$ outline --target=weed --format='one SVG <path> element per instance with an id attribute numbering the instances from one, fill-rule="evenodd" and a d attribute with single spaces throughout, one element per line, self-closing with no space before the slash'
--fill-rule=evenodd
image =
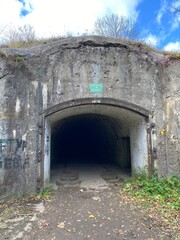
<path id="1" fill-rule="evenodd" d="M 51 188 L 47 187 L 45 188 L 43 188 L 35 197 L 35 198 L 44 199 L 48 199 L 52 196 L 53 192 L 53 190 Z"/>
<path id="2" fill-rule="evenodd" d="M 145 199 L 157 202 L 157 203 L 167 205 L 171 208 L 180 209 L 180 182 L 178 178 L 179 177 L 174 176 L 170 178 L 165 177 L 163 178 L 158 179 L 158 177 L 156 176 L 152 176 L 152 177 L 148 179 L 144 174 L 141 174 L 136 176 L 129 181 L 125 183 L 124 187 L 124 191 L 128 191 L 131 195 L 135 196 L 140 199 Z"/>
<path id="3" fill-rule="evenodd" d="M 174 239 L 179 239 L 179 225 L 180 217 L 179 219 L 180 201 L 180 181 L 178 177 L 174 176 L 170 178 L 164 177 L 160 179 L 156 176 L 154 176 L 147 178 L 143 173 L 134 177 L 128 181 L 124 183 L 123 189 L 121 191 L 121 202 L 126 204 L 130 204 L 137 205 L 139 210 L 140 208 L 143 213 L 143 218 L 147 219 L 157 226 L 163 229 L 164 233 L 168 235 L 171 228 L 171 235 L 178 237 Z"/>
<path id="4" fill-rule="evenodd" d="M 18 63 L 24 63 L 25 61 L 24 57 L 22 56 L 17 55 L 16 57 L 15 55 L 15 62 Z"/>
<path id="5" fill-rule="evenodd" d="M 16 67 L 20 66 L 18 67 L 25 66 L 26 64 L 26 62 L 24 56 L 16 55 L 14 55 L 7 53 L 4 49 L 0 49 L 0 57 L 6 60 L 8 64 L 12 66 Z"/>

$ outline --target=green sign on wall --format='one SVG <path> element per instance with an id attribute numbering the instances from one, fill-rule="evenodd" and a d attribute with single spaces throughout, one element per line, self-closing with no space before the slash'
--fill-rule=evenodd
<path id="1" fill-rule="evenodd" d="M 90 93 L 102 93 L 103 91 L 103 84 L 90 84 Z"/>

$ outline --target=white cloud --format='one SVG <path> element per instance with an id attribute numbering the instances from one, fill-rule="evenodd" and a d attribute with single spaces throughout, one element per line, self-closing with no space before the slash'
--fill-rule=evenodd
<path id="1" fill-rule="evenodd" d="M 180 42 L 171 42 L 167 44 L 164 48 L 165 51 L 176 51 L 180 52 Z"/>
<path id="2" fill-rule="evenodd" d="M 0 22 L 3 26 L 7 24 L 13 23 L 14 25 L 25 24 L 29 24 L 33 25 L 38 36 L 45 37 L 55 35 L 62 35 L 68 32 L 78 33 L 82 33 L 86 32 L 91 33 L 93 29 L 94 23 L 97 17 L 101 16 L 106 13 L 107 10 L 123 15 L 133 17 L 131 16 L 137 17 L 136 7 L 141 0 L 78 0 L 25 0 L 26 4 L 25 7 L 27 10 L 33 7 L 33 10 L 28 15 L 24 17 L 20 17 L 20 12 L 22 4 L 15 0 L 5 0 L 1 2 L 0 17 Z"/>
<path id="3" fill-rule="evenodd" d="M 178 27 L 179 29 L 180 23 L 180 16 L 179 12 L 175 12 L 177 11 L 175 10 L 180 8 L 180 0 L 176 0 L 170 5 L 172 6 L 171 9 L 172 14 L 171 25 L 172 31 L 177 29 Z"/>
<path id="4" fill-rule="evenodd" d="M 179 28 L 180 24 L 180 16 L 178 13 L 177 15 L 173 15 L 174 19 L 172 19 L 171 24 L 172 31 L 173 30 L 177 30 L 175 29 Z"/>
<path id="5" fill-rule="evenodd" d="M 163 0 L 161 7 L 158 12 L 157 16 L 156 17 L 156 21 L 159 25 L 163 25 L 162 21 L 164 20 L 165 21 L 169 24 L 169 32 L 171 32 L 177 29 L 180 25 L 180 14 L 178 13 L 174 13 L 175 11 L 174 7 L 175 8 L 179 8 L 180 6 L 180 0 L 175 0 L 170 3 L 166 0 Z M 168 21 L 167 19 L 168 16 Z"/>
<path id="6" fill-rule="evenodd" d="M 160 24 L 161 24 L 162 18 L 167 11 L 167 2 L 168 1 L 164 0 L 162 3 L 161 7 L 158 12 L 156 19 L 157 23 Z"/>
<path id="7" fill-rule="evenodd" d="M 0 21 L 1 25 L 7 25 L 9 23 L 15 22 L 19 23 L 19 14 L 22 4 L 15 0 L 8 0 L 4 1 L 1 1 L 0 10 Z"/>
<path id="8" fill-rule="evenodd" d="M 23 8 L 24 8 L 30 12 L 32 11 L 32 7 L 31 0 L 26 0 L 25 2 L 24 0 L 24 4 Z"/>
<path id="9" fill-rule="evenodd" d="M 103 7 L 105 11 L 109 10 L 120 15 L 127 16 L 125 17 L 137 18 L 138 12 L 137 13 L 136 8 L 141 1 L 144 1 L 142 0 L 109 0 L 101 0 L 102 4 L 103 2 Z"/>
<path id="10" fill-rule="evenodd" d="M 148 36 L 144 38 L 144 42 L 149 45 L 153 47 L 157 47 L 159 43 L 159 38 L 156 36 L 152 34 L 149 34 Z"/>
<path id="11" fill-rule="evenodd" d="M 172 3 L 172 7 L 177 8 L 177 9 L 180 8 L 180 0 L 176 0 Z"/>

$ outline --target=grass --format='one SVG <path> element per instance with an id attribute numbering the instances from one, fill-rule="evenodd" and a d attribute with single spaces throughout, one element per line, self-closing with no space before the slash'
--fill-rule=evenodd
<path id="1" fill-rule="evenodd" d="M 178 178 L 174 176 L 170 178 L 165 177 L 160 179 L 159 180 L 157 176 L 152 176 L 152 177 L 148 179 L 143 174 L 132 178 L 130 182 L 125 183 L 124 187 L 124 191 L 131 193 L 132 196 L 136 196 L 137 198 L 142 199 L 141 198 L 149 200 L 162 204 L 166 205 L 170 208 L 175 209 L 179 209 L 180 211 L 180 182 Z"/>
<path id="2" fill-rule="evenodd" d="M 143 42 L 137 41 L 126 40 L 127 44 L 138 47 L 141 49 L 143 49 L 147 51 L 151 51 L 154 52 L 159 53 L 163 52 L 159 50 Z"/>
<path id="3" fill-rule="evenodd" d="M 180 59 L 180 52 L 172 52 L 174 53 L 169 53 L 169 59 L 172 60 L 176 60 Z"/>
<path id="4" fill-rule="evenodd" d="M 136 176 L 125 182 L 121 191 L 121 195 L 124 200 L 124 202 L 128 203 L 135 204 L 142 209 L 144 209 L 145 216 L 151 221 L 157 225 L 163 228 L 164 232 L 167 232 L 167 235 L 170 232 L 179 236 L 180 224 L 180 179 L 175 176 L 170 177 L 172 178 L 164 177 L 159 179 L 157 176 L 153 176 L 150 178 L 145 177 L 145 175 L 141 174 Z"/>
<path id="5" fill-rule="evenodd" d="M 6 44 L 2 45 L 0 45 L 0 48 L 28 48 L 41 45 L 57 41 L 66 38 L 64 37 L 53 37 L 49 38 L 46 38 L 36 39 L 29 41 L 12 41 Z"/>
<path id="6" fill-rule="evenodd" d="M 18 41 L 16 40 L 12 41 L 5 45 L 1 45 L 0 48 L 0 49 L 7 48 L 27 48 L 41 45 L 54 42 L 68 37 L 66 36 L 58 36 L 56 37 L 44 38 L 38 39 L 34 39 L 30 41 Z M 140 49 L 148 52 L 149 51 L 156 53 L 164 54 L 164 55 L 168 56 L 168 59 L 169 61 L 174 60 L 180 60 L 180 52 L 172 52 L 162 51 L 155 48 L 143 42 L 139 41 L 133 41 L 126 39 L 121 39 L 122 41 L 123 42 L 130 45 L 138 47 Z"/>
<path id="7" fill-rule="evenodd" d="M 36 194 L 35 197 L 35 198 L 44 199 L 48 199 L 52 197 L 53 193 L 53 192 L 52 188 L 47 187 L 43 189 L 39 192 L 41 193 Z"/>

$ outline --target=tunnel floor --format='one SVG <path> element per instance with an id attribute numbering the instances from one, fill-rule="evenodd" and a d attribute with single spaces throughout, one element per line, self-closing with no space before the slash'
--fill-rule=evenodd
<path id="1" fill-rule="evenodd" d="M 127 179 L 131 176 L 131 172 L 130 169 L 121 169 L 118 165 L 114 164 L 100 164 L 92 163 L 94 164 L 82 163 L 73 163 L 66 165 L 57 165 L 56 168 L 52 169 L 51 172 L 51 180 L 50 185 L 53 187 L 71 187 L 69 186 L 79 187 L 82 191 L 93 190 L 102 190 L 108 188 L 111 184 L 115 184 L 116 185 L 123 182 L 123 181 Z"/>

